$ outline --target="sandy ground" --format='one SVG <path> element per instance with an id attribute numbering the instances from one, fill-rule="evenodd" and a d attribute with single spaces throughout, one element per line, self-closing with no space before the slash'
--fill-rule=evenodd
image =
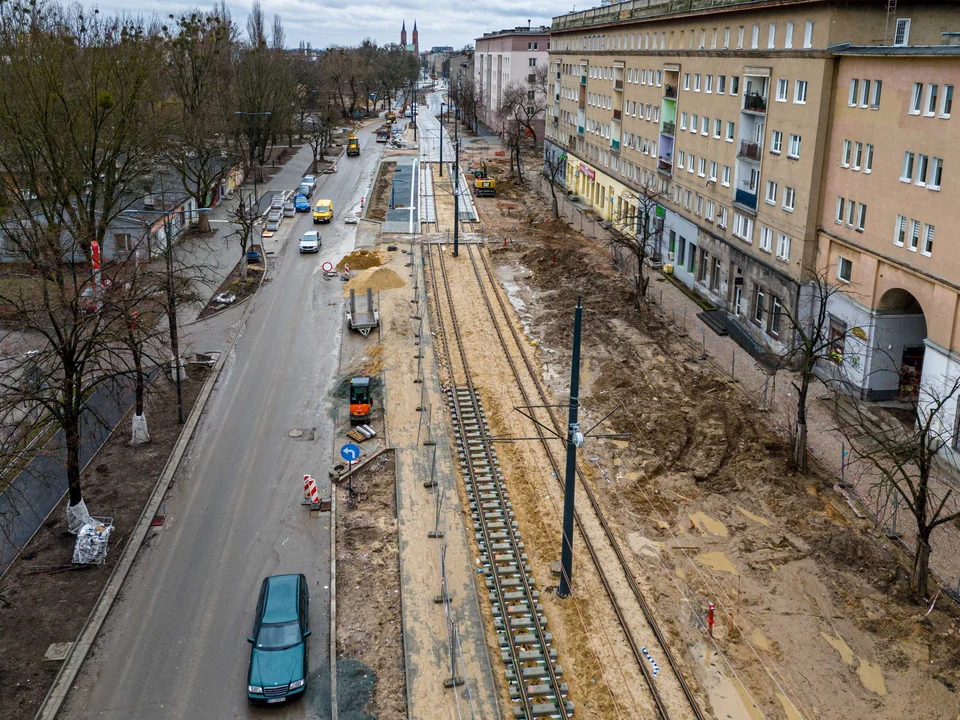
<path id="1" fill-rule="evenodd" d="M 634 433 L 630 441 L 588 440 L 584 454 L 597 495 L 652 604 L 715 717 L 823 718 L 957 718 L 960 705 L 955 689 L 960 681 L 960 611 L 942 598 L 931 613 L 910 600 L 901 561 L 869 523 L 856 517 L 827 478 L 790 472 L 784 440 L 767 428 L 765 416 L 731 384 L 696 359 L 664 321 L 633 311 L 629 288 L 610 268 L 605 246 L 587 241 L 562 223 L 544 222 L 545 208 L 503 182 L 499 198 L 478 201 L 487 233 L 512 242 L 495 254 L 500 276 L 530 338 L 537 341 L 544 380 L 559 394 L 565 390 L 569 368 L 569 339 L 576 294 L 584 295 L 585 325 L 581 396 L 588 418 L 596 419 L 623 402 L 607 427 Z M 549 476 L 546 463 L 534 459 L 520 470 L 530 487 L 517 512 L 539 579 L 544 560 L 554 559 L 557 533 L 548 525 L 557 488 L 539 477 Z M 468 308 L 474 307 L 467 272 L 454 287 L 465 295 L 462 327 L 480 366 L 493 363 L 494 342 L 467 319 Z M 504 411 L 493 421 L 508 434 L 512 405 L 520 404 L 502 379 L 494 379 L 488 392 Z M 627 654 L 613 651 L 596 670 L 612 690 Z M 554 607 L 546 607 L 564 664 L 571 651 Z M 568 675 L 572 698 L 586 705 L 581 685 L 588 657 Z M 575 574 L 587 581 L 577 591 L 592 599 L 586 562 L 578 556 Z M 708 602 L 717 604 L 713 643 L 704 630 Z M 630 709 L 629 694 L 613 691 L 618 702 Z M 599 601 L 590 606 L 590 620 L 598 621 Z M 496 211 L 504 202 L 517 204 L 506 213 Z"/>
<path id="2" fill-rule="evenodd" d="M 392 455 L 386 453 L 337 486 L 337 657 L 360 661 L 375 677 L 371 696 L 363 711 L 380 720 L 399 720 L 406 716 L 405 683 L 401 631 L 394 467 Z M 348 697 L 340 700 L 346 706 L 352 705 Z"/>

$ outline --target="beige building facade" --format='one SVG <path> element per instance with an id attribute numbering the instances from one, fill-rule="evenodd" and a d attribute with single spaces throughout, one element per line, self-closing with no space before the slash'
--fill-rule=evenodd
<path id="1" fill-rule="evenodd" d="M 756 350 L 785 351 L 792 341 L 789 319 L 809 312 L 807 279 L 846 252 L 858 277 L 843 290 L 857 288 L 856 304 L 876 310 L 883 292 L 866 283 L 879 256 L 866 260 L 863 253 L 901 251 L 891 243 L 896 216 L 935 226 L 936 212 L 949 213 L 928 185 L 908 200 L 898 176 L 907 146 L 950 167 L 949 120 L 934 129 L 902 108 L 913 91 L 913 75 L 932 76 L 958 64 L 949 30 L 960 30 L 960 7 L 955 3 L 902 1 L 890 12 L 886 0 L 847 2 L 801 0 L 776 2 L 637 0 L 553 18 L 549 66 L 554 85 L 546 126 L 548 149 L 561 148 L 567 154 L 566 186 L 615 226 L 634 233 L 640 194 L 656 195 L 663 258 L 678 280 L 727 311 L 727 325 Z M 928 258 L 907 249 L 900 253 L 904 272 L 915 273 Z M 884 395 L 865 369 L 851 379 L 869 394 Z M 846 139 L 852 155 L 859 148 L 859 172 L 839 165 Z M 933 273 L 960 280 L 960 264 L 937 263 Z M 931 341 L 952 349 L 955 320 L 949 319 L 950 333 L 931 335 Z M 839 196 L 845 198 L 843 223 L 833 222 Z M 858 80 L 856 109 L 847 103 L 853 78 Z M 866 46 L 886 47 L 891 55 L 876 54 Z M 934 152 L 925 141 L 935 142 L 949 146 Z"/>

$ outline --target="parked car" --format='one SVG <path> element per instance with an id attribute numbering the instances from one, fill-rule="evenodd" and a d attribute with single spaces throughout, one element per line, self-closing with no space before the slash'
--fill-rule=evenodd
<path id="1" fill-rule="evenodd" d="M 332 200 L 326 199 L 322 199 L 314 206 L 313 213 L 313 221 L 315 225 L 322 222 L 331 222 L 333 217 L 334 212 Z"/>
<path id="2" fill-rule="evenodd" d="M 303 194 L 298 194 L 294 200 L 294 206 L 296 212 L 308 212 L 310 209 L 310 204 L 307 198 Z"/>
<path id="3" fill-rule="evenodd" d="M 306 579 L 302 573 L 267 577 L 262 584 L 256 608 L 253 635 L 247 639 L 252 645 L 248 674 L 247 696 L 251 703 L 280 703 L 303 696 L 307 680 L 309 656 L 306 641 L 310 634 L 308 614 L 309 597 Z"/>
<path id="4" fill-rule="evenodd" d="M 317 180 L 315 175 L 306 175 L 302 178 L 301 183 L 303 185 L 310 185 L 311 189 L 315 189 Z"/>
<path id="5" fill-rule="evenodd" d="M 284 202 L 283 207 L 283 213 L 284 217 L 291 217 L 295 215 L 295 206 L 294 201 L 291 199 Z"/>
<path id="6" fill-rule="evenodd" d="M 313 186 L 305 183 L 302 183 L 297 190 L 297 194 L 301 194 L 308 198 L 312 195 L 313 190 Z"/>
<path id="7" fill-rule="evenodd" d="M 275 193 L 271 198 L 271 209 L 282 209 L 284 202 L 284 193 Z"/>
<path id="8" fill-rule="evenodd" d="M 268 214 L 265 230 L 269 232 L 275 232 L 279 229 L 282 222 L 283 214 L 282 209 L 271 209 Z"/>
<path id="9" fill-rule="evenodd" d="M 318 231 L 307 231 L 302 237 L 299 243 L 299 253 L 315 253 L 319 252 L 321 241 Z"/>

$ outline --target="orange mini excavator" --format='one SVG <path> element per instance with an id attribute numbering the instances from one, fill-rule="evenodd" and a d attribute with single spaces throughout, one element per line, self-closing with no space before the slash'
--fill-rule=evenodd
<path id="1" fill-rule="evenodd" d="M 350 418 L 352 424 L 360 424 L 365 423 L 369 420 L 371 407 L 370 390 L 370 378 L 366 376 L 352 378 L 350 388 Z"/>

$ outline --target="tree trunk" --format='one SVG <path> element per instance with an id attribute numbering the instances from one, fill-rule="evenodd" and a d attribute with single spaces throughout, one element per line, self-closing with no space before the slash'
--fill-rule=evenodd
<path id="1" fill-rule="evenodd" d="M 69 505 L 76 506 L 83 501 L 81 482 L 80 449 L 80 425 L 79 418 L 71 418 L 65 424 L 63 428 L 66 445 L 66 464 L 69 498 Z"/>
<path id="2" fill-rule="evenodd" d="M 926 597 L 929 563 L 929 559 L 931 552 L 931 547 L 929 543 L 929 539 L 930 529 L 925 529 L 918 533 L 915 551 L 915 555 L 911 575 L 911 588 L 914 592 L 918 601 L 924 601 Z"/>
<path id="3" fill-rule="evenodd" d="M 806 404 L 812 368 L 805 363 L 802 374 L 801 384 L 798 395 L 798 403 L 797 418 L 794 435 L 793 464 L 799 471 L 806 472 L 808 468 L 807 435 L 806 410 Z"/>
<path id="4" fill-rule="evenodd" d="M 148 443 L 150 439 L 147 422 L 144 412 L 145 380 L 140 349 L 136 345 L 135 340 L 131 337 L 135 367 L 135 413 L 132 419 L 132 425 L 131 446 L 136 446 Z"/>
<path id="5" fill-rule="evenodd" d="M 246 246 L 243 249 L 243 254 L 240 263 L 240 278 L 242 283 L 246 283 L 248 276 L 247 267 Z"/>
<path id="6" fill-rule="evenodd" d="M 211 230 L 208 213 L 199 213 L 198 226 L 197 228 L 199 233 L 209 233 Z"/>

